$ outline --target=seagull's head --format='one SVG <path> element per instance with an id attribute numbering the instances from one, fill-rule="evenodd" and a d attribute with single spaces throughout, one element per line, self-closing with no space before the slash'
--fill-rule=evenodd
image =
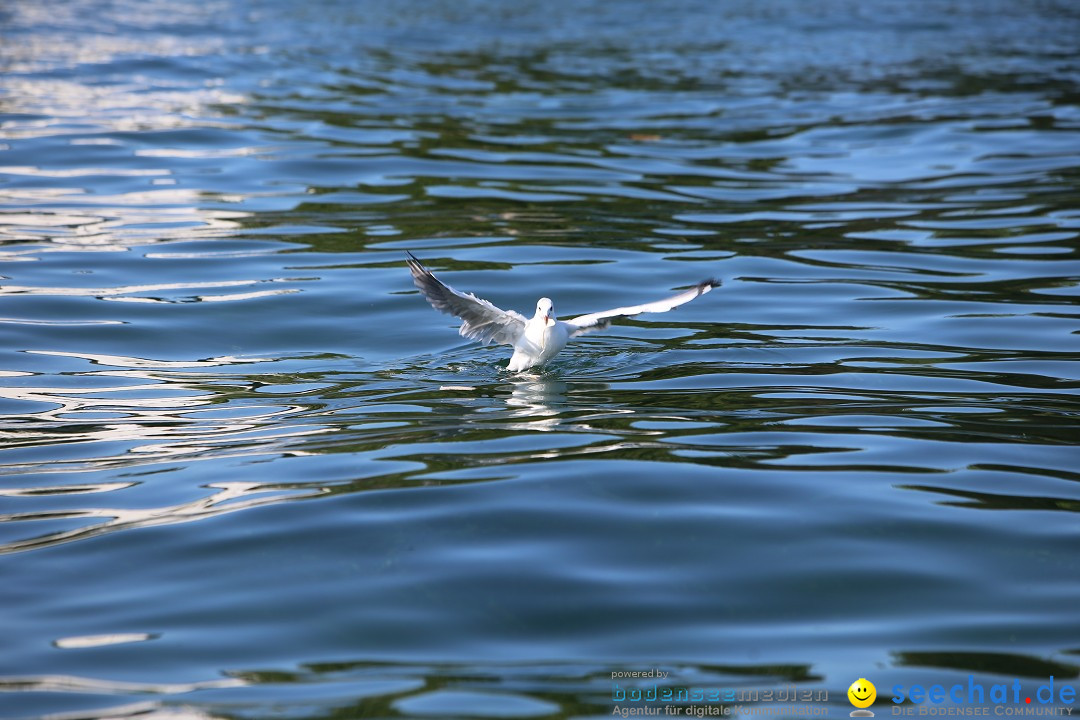
<path id="1" fill-rule="evenodd" d="M 544 297 L 538 300 L 535 318 L 543 319 L 545 325 L 551 326 L 555 325 L 555 315 L 553 303 L 549 298 Z"/>

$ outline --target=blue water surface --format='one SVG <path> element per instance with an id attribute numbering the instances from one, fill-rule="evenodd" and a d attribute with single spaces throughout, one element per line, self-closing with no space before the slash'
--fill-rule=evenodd
<path id="1" fill-rule="evenodd" d="M 795 718 L 809 708 L 846 717 L 848 685 L 862 676 L 878 685 L 877 715 L 892 715 L 892 686 L 1021 683 L 1027 696 L 1045 683 L 1080 686 L 1080 403 L 1080 10 L 1073 1 L 939 0 L 497 2 L 8 0 L 0 13 L 0 716 L 15 718 L 611 717 L 622 690 L 735 689 L 749 702 L 705 704 L 738 716 L 766 707 Z M 715 275 L 723 286 L 672 313 L 639 316 L 576 342 L 539 373 L 506 373 L 507 348 L 471 345 L 412 288 L 403 252 L 410 249 L 451 285 L 525 313 L 545 294 L 565 316 L 656 299 Z"/>

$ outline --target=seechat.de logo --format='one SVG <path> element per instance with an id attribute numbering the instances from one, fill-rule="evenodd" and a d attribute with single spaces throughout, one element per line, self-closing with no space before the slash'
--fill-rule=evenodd
<path id="1" fill-rule="evenodd" d="M 866 708 L 873 704 L 876 699 L 876 687 L 868 680 L 864 678 L 860 678 L 849 686 L 847 694 L 850 702 L 856 709 L 850 713 L 850 717 L 874 717 L 874 713 Z"/>

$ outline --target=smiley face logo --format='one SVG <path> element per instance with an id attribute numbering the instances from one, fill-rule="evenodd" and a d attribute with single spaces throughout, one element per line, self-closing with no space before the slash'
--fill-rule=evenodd
<path id="1" fill-rule="evenodd" d="M 875 702 L 876 696 L 876 688 L 872 683 L 864 678 L 858 678 L 848 689 L 847 695 L 852 705 L 858 708 L 866 708 Z"/>

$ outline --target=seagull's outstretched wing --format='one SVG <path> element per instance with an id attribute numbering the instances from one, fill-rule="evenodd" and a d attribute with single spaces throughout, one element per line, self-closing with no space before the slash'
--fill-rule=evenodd
<path id="1" fill-rule="evenodd" d="M 579 316 L 566 321 L 571 327 L 571 337 L 588 332 L 608 328 L 613 317 L 629 317 L 644 313 L 652 313 L 665 312 L 684 304 L 708 292 L 713 288 L 720 285 L 720 281 L 715 279 L 706 279 L 698 284 L 693 288 L 666 299 L 634 306 L 623 307 Z"/>
<path id="2" fill-rule="evenodd" d="M 523 332 L 527 321 L 525 317 L 514 311 L 503 311 L 491 303 L 472 294 L 459 292 L 440 281 L 411 254 L 407 251 L 409 268 L 416 286 L 432 306 L 438 311 L 456 316 L 462 319 L 460 334 L 469 339 L 476 340 L 486 345 L 493 343 L 514 345 Z"/>

